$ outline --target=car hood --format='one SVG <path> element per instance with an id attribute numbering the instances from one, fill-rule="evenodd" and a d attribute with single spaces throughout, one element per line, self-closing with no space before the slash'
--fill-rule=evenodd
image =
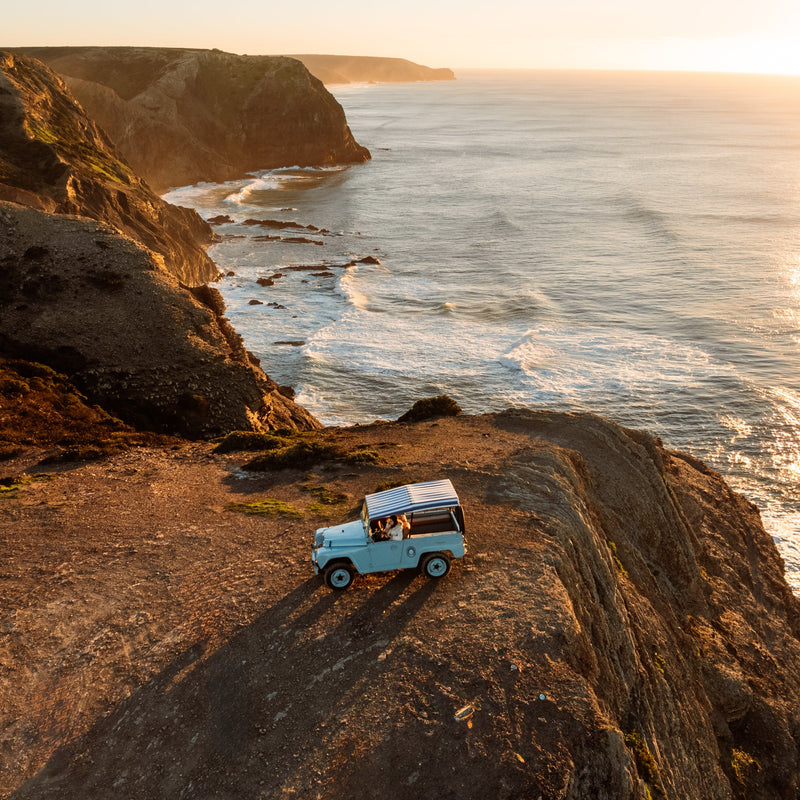
<path id="1" fill-rule="evenodd" d="M 367 538 L 362 520 L 356 520 L 340 525 L 317 529 L 315 537 L 316 541 L 327 547 L 337 547 L 367 545 Z"/>

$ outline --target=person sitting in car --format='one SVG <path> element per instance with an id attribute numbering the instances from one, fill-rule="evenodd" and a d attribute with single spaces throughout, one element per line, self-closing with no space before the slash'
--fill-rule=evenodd
<path id="1" fill-rule="evenodd" d="M 389 519 L 389 525 L 386 531 L 388 538 L 394 541 L 399 541 L 403 539 L 404 535 L 404 527 L 397 515 L 392 515 Z"/>

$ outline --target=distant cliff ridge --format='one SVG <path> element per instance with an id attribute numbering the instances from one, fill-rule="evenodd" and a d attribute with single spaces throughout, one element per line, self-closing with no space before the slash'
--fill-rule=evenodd
<path id="1" fill-rule="evenodd" d="M 215 279 L 219 271 L 204 250 L 213 240 L 212 230 L 194 211 L 165 203 L 134 173 L 105 134 L 75 101 L 60 78 L 37 60 L 0 50 L 0 198 L 59 214 L 77 214 L 110 224 L 163 257 L 166 269 L 184 283 L 194 285 Z"/>
<path id="2" fill-rule="evenodd" d="M 355 82 L 405 82 L 428 81 L 445 81 L 456 80 L 452 70 L 448 68 L 431 68 L 400 58 L 304 54 L 289 56 L 301 61 L 311 72 L 325 84 L 345 84 Z"/>
<path id="3" fill-rule="evenodd" d="M 113 140 L 122 156 L 157 191 L 201 181 L 224 181 L 239 178 L 251 171 L 288 166 L 317 166 L 365 162 L 371 154 L 354 140 L 340 104 L 299 61 L 286 57 L 242 56 L 212 50 L 118 47 L 27 48 L 23 51 L 41 60 L 63 76 L 80 103 Z"/>

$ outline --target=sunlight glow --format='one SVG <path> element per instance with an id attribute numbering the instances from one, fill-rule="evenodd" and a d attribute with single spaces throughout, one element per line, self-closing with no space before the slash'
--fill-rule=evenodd
<path id="1" fill-rule="evenodd" d="M 26 0 L 5 9 L 1 46 L 124 45 L 216 48 L 242 54 L 319 53 L 402 57 L 433 67 L 470 68 L 657 70 L 764 73 L 800 75 L 800 17 L 800 2 L 793 0 L 673 0 L 669 3 L 643 3 L 638 0 L 570 0 L 557 4 L 541 0 L 497 0 L 488 7 L 478 0 L 406 0 L 401 9 L 395 4 L 376 4 L 368 0 L 298 0 L 293 4 L 265 4 L 260 0 L 229 0 L 222 15 L 219 4 L 210 0 L 136 0 L 122 0 L 110 4 L 105 0 L 84 0 L 70 5 L 60 0 Z"/>

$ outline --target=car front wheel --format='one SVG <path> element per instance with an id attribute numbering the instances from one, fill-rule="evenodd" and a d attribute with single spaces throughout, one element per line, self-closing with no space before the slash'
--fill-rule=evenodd
<path id="1" fill-rule="evenodd" d="M 440 553 L 427 556 L 423 563 L 423 572 L 430 578 L 441 578 L 449 572 L 450 568 L 450 559 L 447 555 Z"/>
<path id="2" fill-rule="evenodd" d="M 343 590 L 348 588 L 352 582 L 354 574 L 352 567 L 347 564 L 336 564 L 326 570 L 324 574 L 325 583 L 330 588 L 336 590 Z"/>

